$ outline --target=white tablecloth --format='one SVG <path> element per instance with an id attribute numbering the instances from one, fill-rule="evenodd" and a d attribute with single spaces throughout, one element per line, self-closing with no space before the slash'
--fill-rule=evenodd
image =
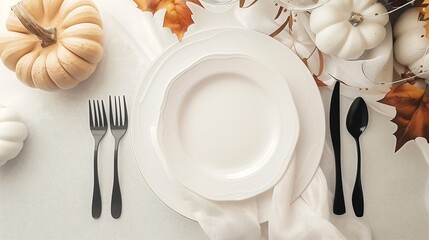
<path id="1" fill-rule="evenodd" d="M 115 8 L 123 0 L 97 1 L 104 22 L 105 40 L 105 54 L 95 73 L 87 80 L 72 90 L 49 93 L 29 88 L 20 83 L 13 73 L 0 64 L 0 103 L 19 113 L 29 128 L 29 136 L 21 153 L 0 169 L 0 239 L 207 239 L 198 224 L 181 216 L 162 203 L 151 191 L 142 178 L 133 155 L 128 134 L 124 138 L 120 147 L 120 178 L 123 197 L 123 212 L 121 218 L 116 220 L 110 216 L 110 200 L 113 177 L 113 137 L 108 133 L 100 146 L 99 169 L 103 207 L 102 217 L 95 221 L 91 216 L 93 139 L 88 128 L 88 99 L 103 99 L 107 101 L 109 95 L 126 95 L 130 108 L 134 99 L 136 89 L 144 72 L 162 47 L 171 43 L 170 39 L 165 40 L 158 49 L 144 40 L 147 23 L 137 21 L 140 11 L 132 9 L 132 4 L 128 3 L 130 13 L 126 14 Z M 373 232 L 374 239 L 392 240 L 397 239 L 429 239 L 429 215 L 425 195 L 429 194 L 427 189 L 428 165 L 420 150 L 414 142 L 407 143 L 399 152 L 394 153 L 395 140 L 392 134 L 396 129 L 388 117 L 370 109 L 370 125 L 362 138 L 363 164 L 366 216 Z M 355 173 L 355 158 L 354 141 L 343 128 L 343 180 L 349 185 L 353 185 Z M 4 31 L 4 22 L 14 0 L 1 0 L 0 5 L 0 30 Z M 326 109 L 329 109 L 331 90 L 321 89 Z M 344 117 L 352 100 L 343 96 L 342 111 Z M 333 188 L 333 172 L 325 172 L 329 186 Z M 324 163 L 323 169 L 331 169 L 330 163 Z M 136 29 L 134 39 L 127 36 Z M 349 214 L 353 214 L 352 207 L 348 205 Z M 352 194 L 346 191 L 346 201 Z M 142 36 L 141 42 L 134 42 Z M 125 21 L 118 21 L 122 16 Z"/>

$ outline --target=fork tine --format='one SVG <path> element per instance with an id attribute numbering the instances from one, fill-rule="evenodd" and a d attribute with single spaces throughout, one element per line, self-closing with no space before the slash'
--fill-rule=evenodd
<path id="1" fill-rule="evenodd" d="M 98 127 L 98 120 L 99 122 L 98 118 L 98 114 L 97 111 L 96 102 L 94 99 L 92 103 L 93 103 L 94 120 L 94 127 Z"/>
<path id="2" fill-rule="evenodd" d="M 113 116 L 112 105 L 111 96 L 109 96 L 109 115 L 110 125 L 112 126 L 116 126 L 114 125 Z"/>
<path id="3" fill-rule="evenodd" d="M 98 121 L 98 127 L 104 126 L 103 125 L 102 118 L 102 114 L 100 106 L 99 100 L 97 100 L 97 107 L 98 119 L 97 117 Z"/>
<path id="4" fill-rule="evenodd" d="M 104 105 L 104 101 L 102 99 L 101 101 L 102 105 L 103 119 L 103 126 L 106 126 L 106 128 L 108 124 L 107 123 L 107 119 Z"/>
<path id="5" fill-rule="evenodd" d="M 115 103 L 115 123 L 116 125 L 114 126 L 119 126 L 118 117 L 118 109 L 117 98 L 116 96 L 114 97 Z"/>
<path id="6" fill-rule="evenodd" d="M 119 96 L 116 98 L 118 98 L 119 114 L 119 125 L 122 126 L 123 126 L 123 120 L 122 109 L 121 111 L 122 107 L 121 100 Z"/>
<path id="7" fill-rule="evenodd" d="M 125 113 L 124 118 L 124 126 L 127 127 L 128 123 L 128 119 L 127 108 L 126 104 L 125 95 L 123 95 L 124 109 L 124 115 Z"/>
<path id="8" fill-rule="evenodd" d="M 94 127 L 92 112 L 91 101 L 90 99 L 88 103 L 89 103 L 89 117 L 90 127 Z"/>

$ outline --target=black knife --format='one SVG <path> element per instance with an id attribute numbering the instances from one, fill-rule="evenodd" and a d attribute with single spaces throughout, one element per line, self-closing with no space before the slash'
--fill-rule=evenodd
<path id="1" fill-rule="evenodd" d="M 344 195 L 342 182 L 341 159 L 341 149 L 340 126 L 340 83 L 341 82 L 337 81 L 334 88 L 331 99 L 330 112 L 330 126 L 331 138 L 333 146 L 335 158 L 335 187 L 333 207 L 333 212 L 338 215 L 342 215 L 346 212 L 344 199 Z"/>

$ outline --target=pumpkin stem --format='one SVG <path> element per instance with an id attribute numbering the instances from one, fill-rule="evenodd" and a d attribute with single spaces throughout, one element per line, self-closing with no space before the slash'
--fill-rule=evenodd
<path id="1" fill-rule="evenodd" d="M 24 6 L 22 2 L 18 2 L 16 5 L 12 6 L 12 8 L 11 9 L 16 16 L 26 29 L 38 37 L 41 41 L 41 45 L 42 47 L 46 47 L 55 43 L 56 43 L 56 28 L 52 27 L 45 28 L 38 24 L 37 22 Z"/>
<path id="2" fill-rule="evenodd" d="M 355 27 L 361 24 L 364 20 L 364 18 L 362 14 L 353 12 L 352 13 L 348 21 Z"/>

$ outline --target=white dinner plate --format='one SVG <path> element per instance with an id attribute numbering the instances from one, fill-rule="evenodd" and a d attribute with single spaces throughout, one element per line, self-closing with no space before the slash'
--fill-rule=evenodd
<path id="1" fill-rule="evenodd" d="M 288 84 L 295 103 L 300 121 L 300 133 L 295 150 L 296 168 L 293 199 L 299 197 L 313 177 L 319 165 L 325 137 L 325 121 L 323 105 L 319 91 L 311 74 L 301 60 L 289 49 L 281 43 L 271 37 L 254 31 L 238 29 L 211 29 L 187 36 L 183 41 L 170 47 L 154 61 L 145 74 L 137 91 L 132 111 L 130 124 L 131 140 L 133 149 L 139 169 L 146 182 L 152 190 L 165 204 L 184 216 L 193 219 L 192 212 L 187 203 L 183 201 L 181 192 L 187 189 L 177 183 L 165 169 L 164 163 L 159 157 L 156 140 L 159 111 L 163 102 L 163 95 L 171 79 L 198 59 L 213 54 L 237 54 L 246 55 L 254 59 L 271 69 L 280 73 Z M 267 221 L 270 212 L 271 190 L 258 195 L 258 215 L 260 222 Z"/>
<path id="2" fill-rule="evenodd" d="M 158 132 L 158 142 L 162 153 L 161 157 L 168 168 L 169 173 L 181 184 L 195 193 L 205 198 L 218 201 L 241 200 L 253 197 L 271 188 L 283 175 L 289 163 L 299 135 L 299 121 L 297 112 L 287 83 L 279 73 L 268 68 L 246 55 L 222 54 L 212 54 L 199 59 L 176 75 L 170 82 L 165 93 L 159 119 Z"/>

